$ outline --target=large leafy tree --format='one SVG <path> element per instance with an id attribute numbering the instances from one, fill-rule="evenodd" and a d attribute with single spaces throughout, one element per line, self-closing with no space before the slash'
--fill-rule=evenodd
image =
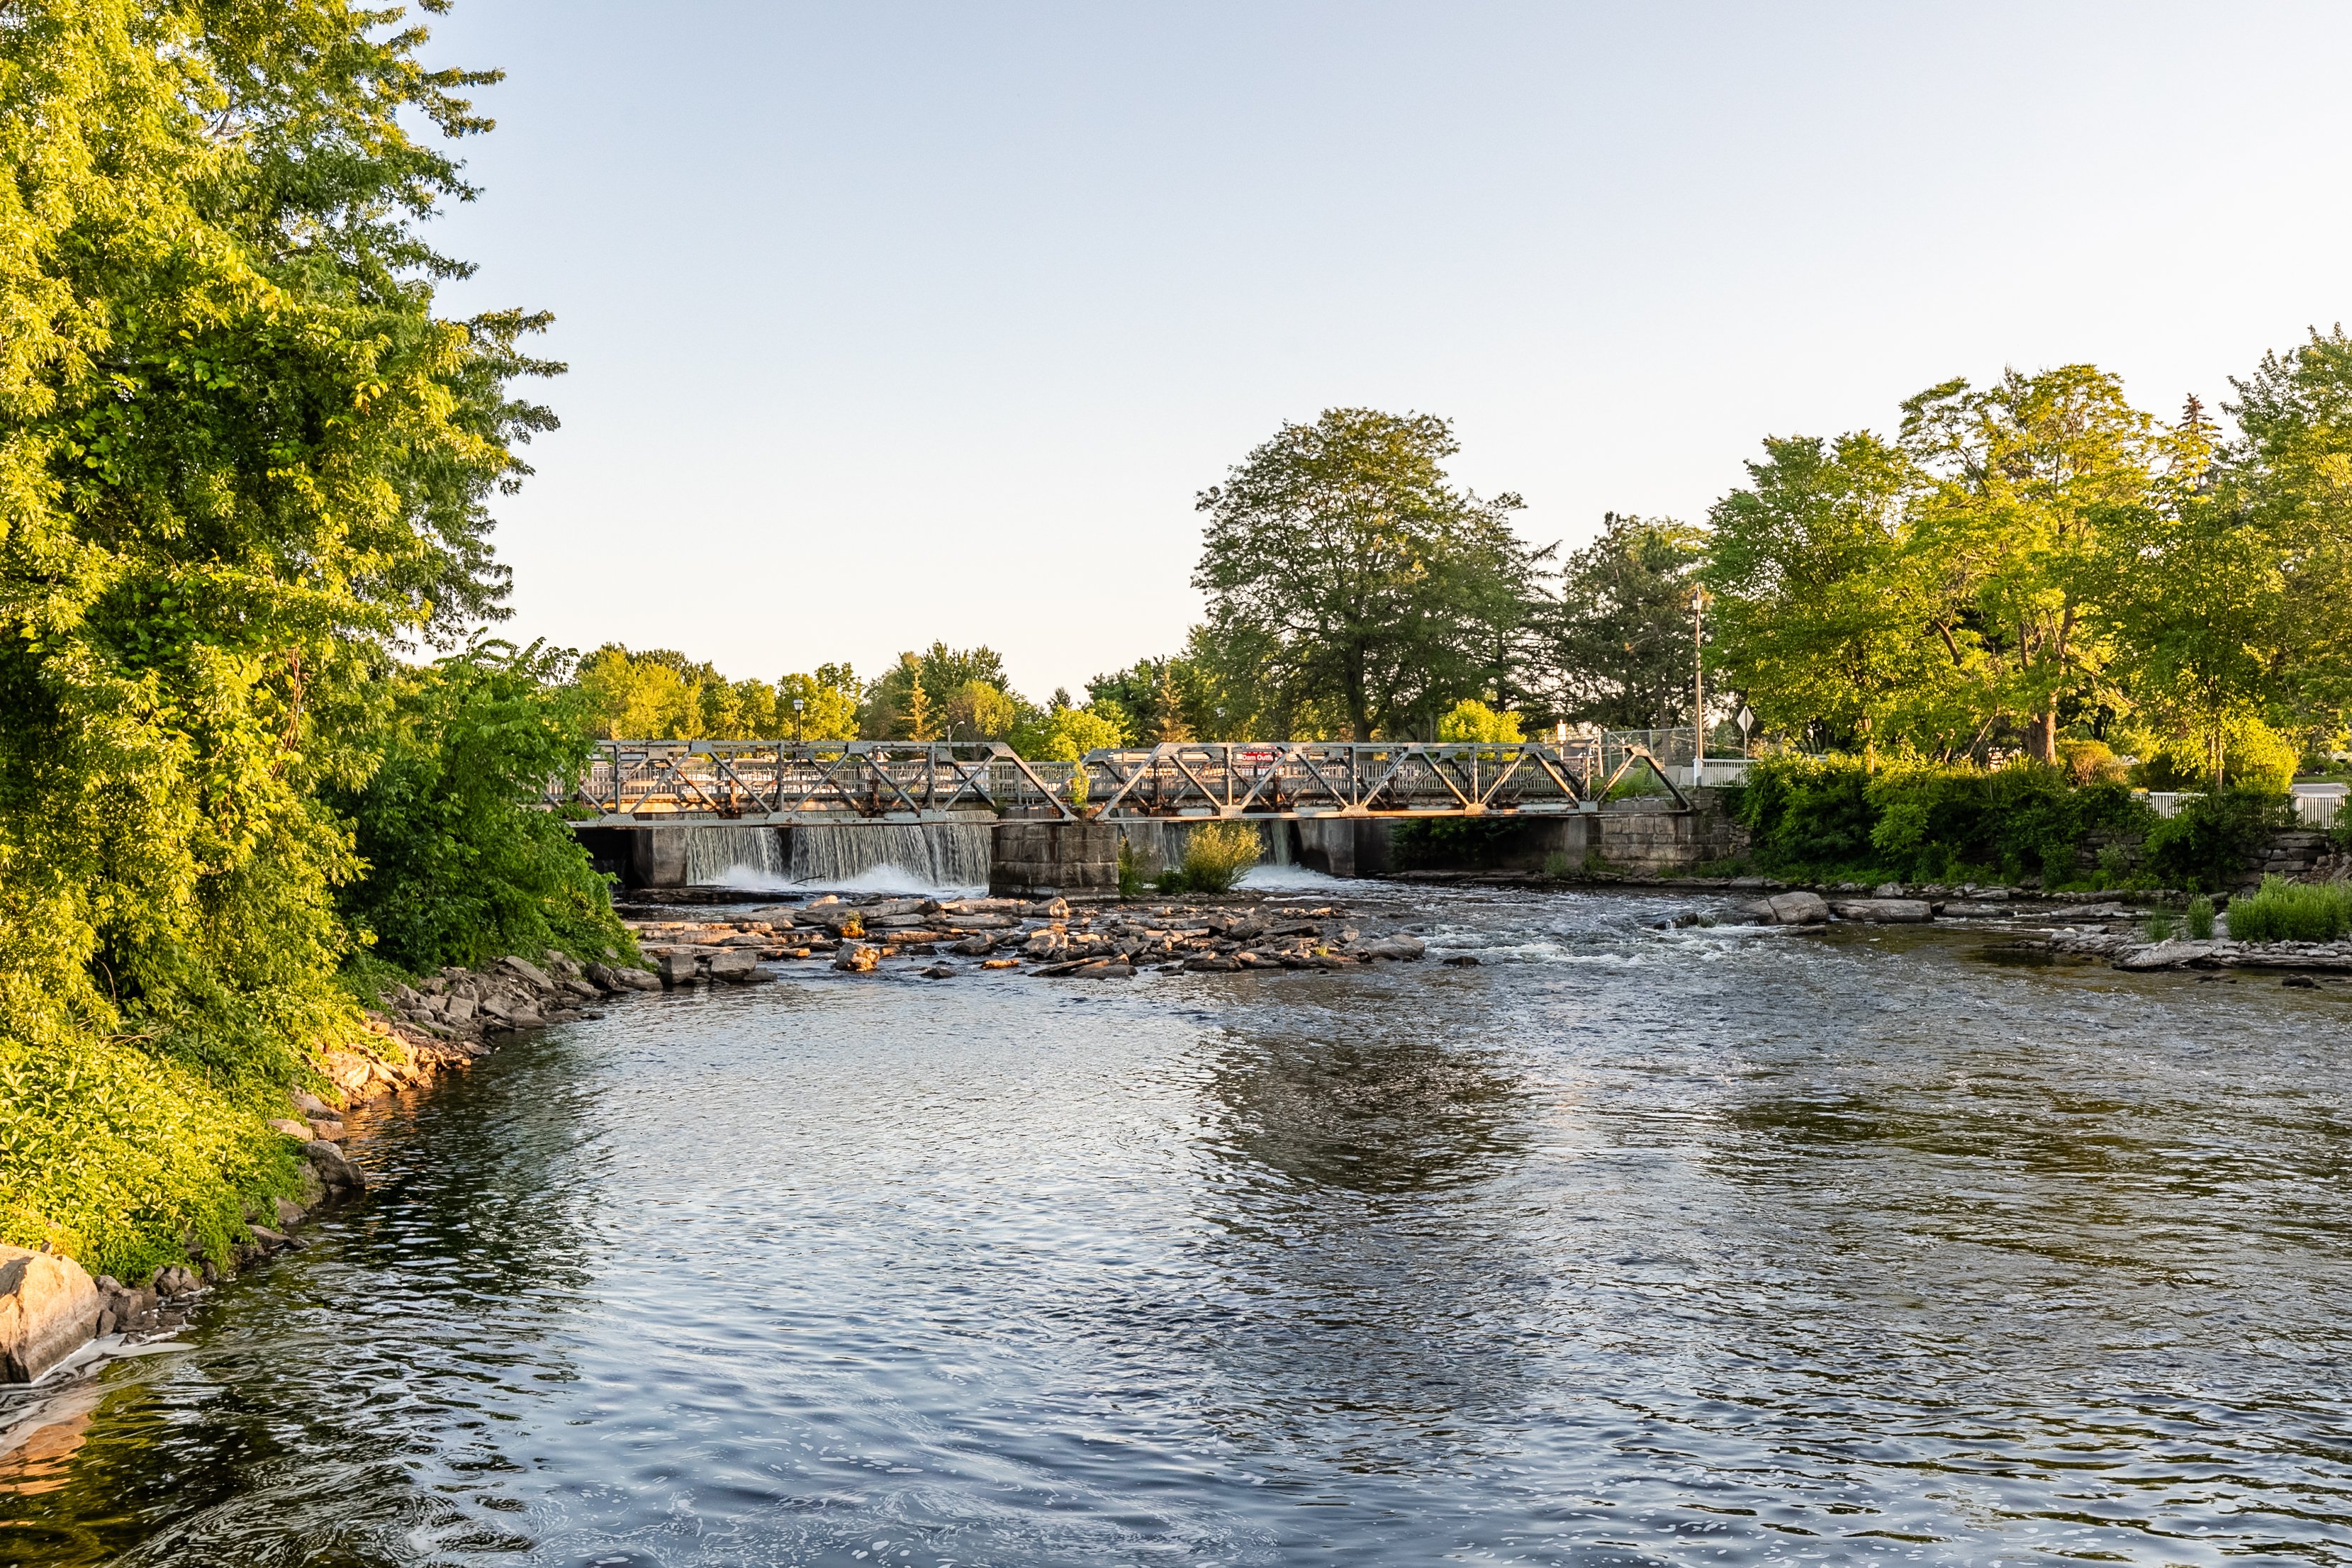
<path id="1" fill-rule="evenodd" d="M 1962 689 L 1978 659 L 1974 636 L 1915 553 L 1908 504 L 1922 480 L 1905 453 L 1865 431 L 1829 441 L 1819 437 L 1767 438 L 1763 460 L 1748 463 L 1749 483 L 1712 508 L 1712 559 L 1701 575 L 1713 598 L 1714 657 L 1769 729 L 1853 745 L 1868 753 L 1898 738 L 1946 752 L 1970 742 L 1977 720 Z"/>
<path id="2" fill-rule="evenodd" d="M 984 645 L 966 649 L 950 648 L 944 641 L 936 641 L 921 653 L 908 651 L 867 689 L 863 710 L 863 732 L 867 738 L 929 741 L 944 738 L 950 722 L 946 712 L 964 697 L 963 709 L 971 709 L 969 687 L 976 684 L 992 689 L 1017 706 L 1000 654 Z M 958 739 L 982 738 L 965 731 Z M 987 704 L 992 716 L 1000 712 L 996 705 Z"/>
<path id="3" fill-rule="evenodd" d="M 2103 520 L 2144 504 L 2163 473 L 2183 458 L 2178 439 L 2126 400 L 2119 379 L 2091 365 L 2075 363 L 2030 375 L 2012 371 L 1981 391 L 1956 378 L 1906 402 L 1901 446 L 1928 481 L 1916 507 L 1913 545 L 1926 569 L 1967 604 L 1966 623 L 1979 638 L 1996 711 L 2021 729 L 2030 755 L 2053 763 L 2062 723 L 2101 704 L 2114 690 L 2106 672 L 2116 652 L 2095 595 L 2110 545 L 2102 537 Z"/>
<path id="4" fill-rule="evenodd" d="M 2259 531 L 2266 570 L 2275 574 L 2277 613 L 2268 634 L 2277 670 L 2271 698 L 2288 722 L 2325 743 L 2341 741 L 2352 706 L 2352 342 L 2338 326 L 2283 354 L 2266 354 L 2252 376 L 2233 382 L 2238 438 L 2225 447 L 2216 476 L 2219 497 Z"/>
<path id="5" fill-rule="evenodd" d="M 358 868 L 319 788 L 360 780 L 373 764 L 372 676 L 393 647 L 491 615 L 505 584 L 488 546 L 488 498 L 525 473 L 514 445 L 552 420 L 505 391 L 514 374 L 546 370 L 515 347 L 538 319 L 509 313 L 455 321 L 434 313 L 434 284 L 465 269 L 424 244 L 416 226 L 440 202 L 471 195 L 448 153 L 414 132 L 462 136 L 488 127 L 457 92 L 492 76 L 423 69 L 415 57 L 425 35 L 338 0 L 22 0 L 0 25 L 0 1035 L 38 1039 L 75 1027 L 136 1032 L 225 1069 L 267 1058 L 289 1068 L 294 1047 L 341 1015 L 325 981 L 344 945 L 326 889 Z"/>
<path id="6" fill-rule="evenodd" d="M 1465 696 L 1505 695 L 1517 678 L 1517 643 L 1538 562 L 1513 532 L 1507 516 L 1522 503 L 1512 494 L 1483 500 L 1449 483 L 1443 464 L 1458 450 L 1449 422 L 1436 416 L 1345 408 L 1327 410 L 1311 425 L 1287 424 L 1197 500 L 1209 523 L 1193 584 L 1209 596 L 1208 637 L 1224 647 L 1223 679 L 1256 693 L 1250 706 L 1281 718 L 1328 707 L 1357 740 L 1433 731 L 1439 716 Z"/>
<path id="7" fill-rule="evenodd" d="M 1707 556 L 1706 531 L 1669 520 L 1605 514 L 1601 535 L 1563 562 L 1558 599 L 1541 606 L 1533 625 L 1537 666 L 1559 717 L 1618 729 L 1647 728 L 1688 722 L 1693 687 L 1691 596 L 1696 571 Z"/>

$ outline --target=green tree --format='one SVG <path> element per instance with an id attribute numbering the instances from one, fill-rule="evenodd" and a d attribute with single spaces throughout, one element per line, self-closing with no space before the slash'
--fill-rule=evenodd
<path id="1" fill-rule="evenodd" d="M 958 691 L 971 682 L 980 682 L 1009 695 L 1013 691 L 999 654 L 985 646 L 966 649 L 951 649 L 942 641 L 935 641 L 926 652 L 903 652 L 895 665 L 868 688 L 861 714 L 861 732 L 873 739 L 933 738 L 912 734 L 918 688 L 926 727 L 936 727 Z"/>
<path id="2" fill-rule="evenodd" d="M 2247 516 L 2264 541 L 2264 559 L 2275 573 L 2276 615 L 2267 635 L 2276 665 L 2275 700 L 2286 723 L 2329 745 L 2343 737 L 2352 708 L 2352 342 L 2339 326 L 2286 353 L 2266 354 L 2251 377 L 2232 381 L 2237 401 L 2226 406 L 2240 428 L 2238 438 L 2225 447 L 2218 478 L 2221 497 Z"/>
<path id="3" fill-rule="evenodd" d="M 1448 421 L 1431 416 L 1399 416 L 1365 409 L 1328 409 L 1312 425 L 1286 425 L 1197 500 L 1209 521 L 1193 584 L 1210 596 L 1207 639 L 1230 650 L 1216 658 L 1228 680 L 1262 691 L 1265 709 L 1286 715 L 1328 704 L 1356 739 L 1434 727 L 1436 717 L 1462 697 L 1507 687 L 1517 676 L 1516 647 L 1538 561 L 1511 531 L 1507 515 L 1522 504 L 1513 494 L 1485 500 L 1448 484 L 1442 464 L 1458 449 Z"/>
<path id="4" fill-rule="evenodd" d="M 1011 740 L 1016 751 L 1026 758 L 1076 763 L 1090 751 L 1112 749 L 1127 744 L 1130 739 L 1118 720 L 1096 708 L 1076 708 L 1064 702 L 1024 720 Z"/>
<path id="5" fill-rule="evenodd" d="M 1514 711 L 1498 710 L 1475 699 L 1464 699 L 1438 721 L 1436 740 L 1451 742 L 1516 742 L 1523 740 L 1520 715 Z"/>
<path id="6" fill-rule="evenodd" d="M 1693 673 L 1691 595 L 1696 572 L 1707 556 L 1707 531 L 1669 520 L 1605 513 L 1602 532 L 1592 543 L 1567 557 L 1561 572 L 1559 598 L 1541 605 L 1535 618 L 1536 661 L 1559 717 L 1615 729 L 1663 727 L 1688 721 Z"/>
<path id="7" fill-rule="evenodd" d="M 363 786 L 336 795 L 334 803 L 352 822 L 365 872 L 341 889 L 338 901 L 349 921 L 373 936 L 376 955 L 411 972 L 476 963 L 508 952 L 533 955 L 556 946 L 582 957 L 612 958 L 628 948 L 628 938 L 613 913 L 607 887 L 562 817 L 539 807 L 536 798 L 549 778 L 575 776 L 589 756 L 592 713 L 583 689 L 564 681 L 562 656 L 494 640 L 390 679 L 397 693 L 383 761 Z"/>
<path id="8" fill-rule="evenodd" d="M 1012 733 L 1020 714 L 1015 700 L 987 681 L 973 679 L 958 686 L 942 709 L 942 722 L 947 739 L 965 741 L 1003 741 Z"/>
<path id="9" fill-rule="evenodd" d="M 861 689 L 850 664 L 821 664 L 814 673 L 786 674 L 777 686 L 779 737 L 797 734 L 806 741 L 851 739 L 858 735 L 858 710 Z M 796 700 L 803 704 L 796 716 L 793 704 Z"/>
<path id="10" fill-rule="evenodd" d="M 1767 438 L 1764 460 L 1748 462 L 1749 487 L 1730 493 L 1711 510 L 1712 559 L 1704 570 L 1718 679 L 1741 691 L 1769 730 L 1794 735 L 1826 727 L 1824 739 L 1855 744 L 1868 756 L 1890 738 L 1920 740 L 1936 752 L 1963 749 L 1977 737 L 1963 687 L 1978 658 L 1974 638 L 1913 554 L 1907 503 L 1920 479 L 1904 453 L 1864 431 L 1841 437 Z"/>
<path id="11" fill-rule="evenodd" d="M 1928 480 L 1916 505 L 1913 548 L 1955 595 L 1964 596 L 1998 711 L 2022 728 L 2029 755 L 2053 764 L 2063 719 L 2095 706 L 2113 690 L 2104 677 L 2116 651 L 2095 596 L 2103 564 L 2102 520 L 2144 504 L 2163 470 L 2181 457 L 2177 440 L 2128 402 L 2117 378 L 2084 363 L 2027 375 L 2012 371 L 1981 392 L 1957 379 L 1926 390 L 1905 404 L 1902 447 Z"/>
<path id="12" fill-rule="evenodd" d="M 1145 743 L 1167 743 L 1191 740 L 1217 729 L 1213 687 L 1208 676 L 1183 655 L 1164 658 L 1146 658 L 1109 675 L 1098 675 L 1087 682 L 1088 696 L 1095 704 L 1115 703 L 1137 741 Z"/>
<path id="13" fill-rule="evenodd" d="M 506 582 L 488 546 L 489 497 L 528 474 L 518 447 L 553 418 L 508 392 L 515 377 L 555 371 L 518 348 L 544 319 L 510 310 L 456 321 L 435 313 L 435 285 L 465 270 L 425 244 L 416 226 L 440 203 L 473 195 L 440 141 L 488 128 L 457 92 L 492 75 L 422 68 L 423 32 L 331 0 L 167 6 L 142 0 L 23 0 L 0 23 L 0 1230 L 11 1240 L 53 1240 L 126 1276 L 198 1240 L 225 1247 L 248 1193 L 291 1174 L 255 1113 L 258 1096 L 303 1070 L 312 1047 L 359 1034 L 332 975 L 350 945 L 331 892 L 358 871 L 348 832 L 320 797 L 370 775 L 387 704 L 376 679 L 397 650 L 494 616 Z"/>

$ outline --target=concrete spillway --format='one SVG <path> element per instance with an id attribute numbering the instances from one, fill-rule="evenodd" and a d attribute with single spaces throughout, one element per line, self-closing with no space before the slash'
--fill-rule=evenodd
<path id="1" fill-rule="evenodd" d="M 917 823 L 869 821 L 782 826 L 648 821 L 625 827 L 584 823 L 576 829 L 599 867 L 634 887 L 736 886 L 750 889 L 796 886 L 967 889 L 986 886 L 1006 894 L 1116 889 L 1119 847 L 1125 842 L 1146 874 L 1182 863 L 1186 842 L 1206 818 L 1005 819 L 974 812 L 969 820 Z M 1406 868 L 1518 868 L 1560 872 L 1597 862 L 1614 869 L 1657 873 L 1684 870 L 1744 847 L 1744 834 L 1724 811 L 1717 790 L 1692 790 L 1693 810 L 1669 810 L 1662 800 L 1613 803 L 1610 810 L 1490 817 L 1475 833 L 1434 837 L 1418 823 L 1444 823 L 1444 813 L 1412 817 L 1328 815 L 1259 820 L 1261 864 L 1298 867 L 1339 877 L 1381 876 Z"/>

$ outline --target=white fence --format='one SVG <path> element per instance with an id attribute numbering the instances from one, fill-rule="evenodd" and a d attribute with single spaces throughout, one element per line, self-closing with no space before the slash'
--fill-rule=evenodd
<path id="1" fill-rule="evenodd" d="M 2324 792 L 2297 788 L 2292 796 L 2298 823 L 2304 826 L 2322 830 L 2333 828 L 2339 819 L 2344 793 Z M 2169 819 L 2177 816 L 2185 802 L 2201 797 L 2200 792 L 2162 792 L 2137 791 L 2159 817 Z"/>

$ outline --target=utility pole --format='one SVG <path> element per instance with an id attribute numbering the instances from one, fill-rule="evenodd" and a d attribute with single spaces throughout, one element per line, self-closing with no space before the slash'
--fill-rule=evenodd
<path id="1" fill-rule="evenodd" d="M 1703 589 L 1694 584 L 1691 603 L 1694 632 L 1694 723 L 1695 738 L 1692 782 L 1695 788 L 1703 786 L 1706 742 L 1703 655 Z"/>

